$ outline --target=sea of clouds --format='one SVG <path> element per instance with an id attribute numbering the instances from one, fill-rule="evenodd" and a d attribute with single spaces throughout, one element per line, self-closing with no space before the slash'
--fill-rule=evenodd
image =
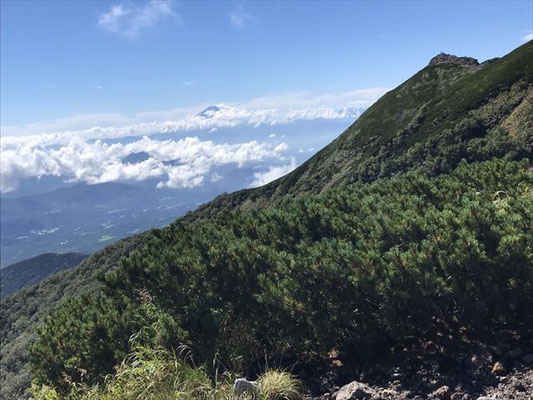
<path id="1" fill-rule="evenodd" d="M 212 132 L 215 139 L 217 130 L 225 128 L 252 128 L 265 125 L 290 124 L 296 121 L 311 120 L 356 119 L 363 110 L 387 90 L 379 88 L 354 91 L 333 95 L 311 96 L 301 93 L 289 96 L 261 97 L 240 105 L 217 105 L 200 112 L 194 109 L 141 113 L 132 118 L 103 115 L 110 125 L 83 127 L 95 121 L 86 116 L 79 118 L 73 117 L 21 126 L 3 126 L 1 142 L 1 172 L 0 189 L 2 193 L 16 190 L 23 179 L 50 176 L 62 177 L 69 182 L 83 182 L 91 184 L 123 180 L 143 180 L 151 178 L 159 178 L 158 188 L 190 188 L 202 185 L 208 180 L 218 180 L 217 167 L 235 163 L 239 167 L 260 163 L 271 162 L 271 166 L 265 171 L 253 174 L 252 186 L 258 186 L 269 182 L 296 168 L 296 161 L 289 153 L 289 146 L 283 142 L 259 141 L 251 135 L 250 140 L 239 143 L 221 143 L 216 140 L 202 140 L 196 136 L 182 137 L 188 132 L 199 131 Z M 140 162 L 123 162 L 124 157 L 141 152 L 148 153 L 148 158 Z M 181 133 L 182 138 L 159 140 L 149 136 L 162 133 Z M 129 138 L 125 143 L 109 143 L 110 139 Z M 75 126 L 82 129 L 68 129 Z"/>

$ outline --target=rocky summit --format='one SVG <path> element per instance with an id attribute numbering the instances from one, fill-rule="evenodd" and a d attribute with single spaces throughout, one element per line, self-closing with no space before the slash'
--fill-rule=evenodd
<path id="1" fill-rule="evenodd" d="M 428 65 L 444 64 L 445 63 L 458 65 L 471 66 L 478 66 L 479 62 L 475 58 L 469 57 L 460 57 L 453 55 L 445 53 L 440 53 L 431 59 Z"/>

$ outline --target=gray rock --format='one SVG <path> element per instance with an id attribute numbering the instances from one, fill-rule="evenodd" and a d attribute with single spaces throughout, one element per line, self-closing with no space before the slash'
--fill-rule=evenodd
<path id="1" fill-rule="evenodd" d="M 255 381 L 248 381 L 247 379 L 243 378 L 239 378 L 235 380 L 234 385 L 234 391 L 237 393 L 254 392 L 257 388 L 257 382 Z"/>
<path id="2" fill-rule="evenodd" d="M 457 57 L 457 56 L 444 53 L 441 53 L 431 59 L 429 65 L 433 65 L 437 64 L 446 63 L 454 64 L 458 65 L 477 66 L 480 64 L 476 59 L 469 57 Z"/>
<path id="3" fill-rule="evenodd" d="M 334 400 L 355 400 L 362 399 L 364 400 L 369 399 L 376 394 L 374 390 L 369 386 L 360 382 L 354 381 L 342 387 L 337 393 Z"/>
<path id="4" fill-rule="evenodd" d="M 439 388 L 432 393 L 432 396 L 438 398 L 436 399 L 441 399 L 446 400 L 450 399 L 451 395 L 451 391 L 449 387 L 445 385 Z"/>

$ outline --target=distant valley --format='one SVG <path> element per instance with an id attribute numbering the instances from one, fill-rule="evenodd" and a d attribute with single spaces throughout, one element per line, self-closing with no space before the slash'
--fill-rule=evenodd
<path id="1" fill-rule="evenodd" d="M 116 183 L 106 183 L 95 185 L 80 184 L 37 195 L 2 199 L 1 212 L 1 238 L 2 248 L 1 257 L 2 267 L 24 259 L 48 252 L 79 252 L 90 254 L 112 242 L 148 229 L 164 226 L 197 206 L 201 202 L 206 201 L 218 194 L 217 189 L 181 191 L 173 190 L 158 190 L 145 186 Z"/>
<path id="2" fill-rule="evenodd" d="M 274 126 L 267 125 L 227 127 L 212 131 L 207 129 L 176 133 L 161 133 L 150 135 L 151 140 L 172 142 L 194 136 L 205 142 L 235 144 L 247 141 L 253 135 L 273 147 L 283 143 L 284 149 L 282 159 L 253 162 L 216 164 L 199 185 L 178 188 L 158 187 L 161 178 L 149 178 L 142 180 L 114 180 L 104 183 L 90 184 L 77 182 L 70 176 L 56 176 L 46 175 L 39 178 L 21 178 L 16 190 L 3 193 L 1 199 L 1 267 L 5 268 L 11 264 L 48 252 L 60 253 L 73 252 L 91 254 L 113 242 L 149 229 L 166 226 L 177 218 L 222 194 L 249 187 L 274 179 L 304 162 L 348 126 L 361 110 L 352 110 L 345 118 L 331 119 L 300 120 Z M 120 160 L 121 164 L 134 167 L 148 160 L 151 156 L 146 150 L 127 154 Z M 139 136 L 101 140 L 107 145 L 125 145 L 139 141 Z M 210 106 L 200 113 L 200 117 L 207 120 L 220 111 L 220 107 Z M 163 162 L 169 166 L 187 166 L 179 159 Z"/>

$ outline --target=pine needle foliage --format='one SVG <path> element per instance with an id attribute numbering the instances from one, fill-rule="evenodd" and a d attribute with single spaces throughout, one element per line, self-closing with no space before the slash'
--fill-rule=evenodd
<path id="1" fill-rule="evenodd" d="M 333 347 L 350 356 L 369 357 L 383 347 L 411 337 L 435 334 L 443 325 L 460 326 L 468 330 L 484 329 L 489 323 L 533 323 L 533 174 L 527 162 L 494 161 L 472 164 L 462 163 L 453 173 L 431 178 L 415 172 L 369 184 L 359 184 L 281 203 L 279 207 L 262 212 L 230 213 L 196 224 L 174 223 L 167 229 L 153 232 L 143 250 L 124 260 L 121 267 L 107 276 L 105 295 L 68 302 L 51 315 L 40 330 L 40 339 L 31 352 L 38 383 L 57 385 L 66 376 L 73 382 L 99 383 L 117 363 L 117 358 L 127 350 L 124 341 L 152 318 L 142 309 L 147 299 L 166 322 L 157 328 L 162 333 L 146 335 L 147 342 L 158 336 L 155 344 L 171 349 L 187 343 L 195 359 L 206 366 L 217 355 L 229 370 L 242 368 L 267 357 L 283 354 L 323 354 Z"/>

